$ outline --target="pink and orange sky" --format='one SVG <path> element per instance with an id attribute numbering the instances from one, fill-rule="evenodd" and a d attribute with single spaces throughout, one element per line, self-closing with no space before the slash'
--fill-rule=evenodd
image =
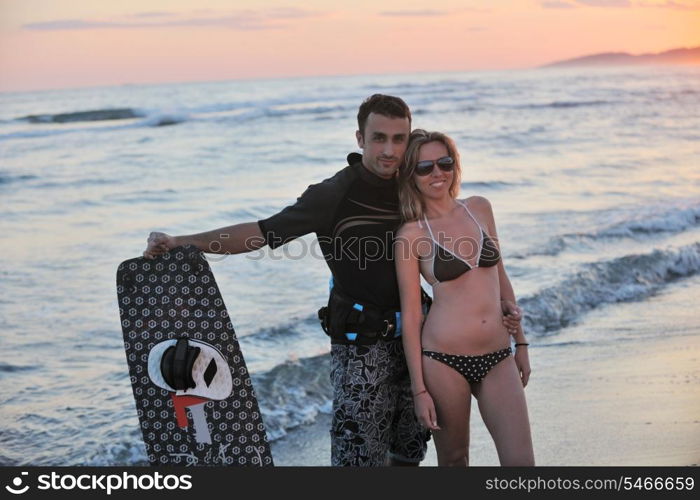
<path id="1" fill-rule="evenodd" d="M 700 45 L 700 0 L 407 0 L 70 0 L 0 0 L 0 91 L 29 90 L 106 85 L 300 76 L 523 68 L 597 52 L 616 51 L 639 53 Z"/>

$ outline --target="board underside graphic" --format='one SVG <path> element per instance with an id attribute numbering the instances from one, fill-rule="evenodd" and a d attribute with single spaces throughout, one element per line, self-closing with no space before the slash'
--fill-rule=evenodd
<path id="1" fill-rule="evenodd" d="M 117 289 L 121 322 L 131 382 L 147 454 L 151 465 L 225 466 L 269 466 L 273 463 L 263 421 L 248 372 L 230 319 L 208 263 L 201 252 L 194 246 L 178 247 L 155 259 L 136 258 L 120 263 L 117 273 Z M 168 373 L 170 385 L 163 375 L 163 367 L 177 357 L 176 344 L 183 337 L 182 345 L 191 352 L 188 374 L 192 385 L 180 390 L 174 388 L 172 372 Z"/>

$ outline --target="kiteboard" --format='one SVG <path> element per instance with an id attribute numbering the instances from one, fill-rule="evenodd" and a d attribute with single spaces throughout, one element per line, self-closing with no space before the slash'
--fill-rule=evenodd
<path id="1" fill-rule="evenodd" d="M 273 462 L 263 420 L 247 368 L 232 324 L 208 262 L 196 247 L 189 245 L 176 248 L 154 259 L 136 258 L 121 262 L 117 272 L 117 291 L 122 330 L 133 394 L 148 459 L 151 465 L 200 466 L 272 466 Z"/>

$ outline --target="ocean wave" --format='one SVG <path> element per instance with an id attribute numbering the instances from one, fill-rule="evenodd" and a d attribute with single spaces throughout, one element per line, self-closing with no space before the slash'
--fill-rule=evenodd
<path id="1" fill-rule="evenodd" d="M 24 181 L 37 179 L 38 177 L 34 175 L 16 175 L 6 174 L 0 173 L 0 185 L 7 184 Z"/>
<path id="2" fill-rule="evenodd" d="M 263 373 L 252 374 L 252 380 L 264 420 L 269 440 L 273 441 L 284 436 L 288 430 L 303 424 L 313 422 L 319 413 L 330 413 L 332 394 L 332 387 L 330 381 L 330 354 L 323 355 L 287 362 Z"/>
<path id="3" fill-rule="evenodd" d="M 249 199 L 243 198 L 238 200 L 239 205 L 240 206 L 232 210 L 227 210 L 222 213 L 223 216 L 232 219 L 253 219 L 257 220 L 265 218 L 279 210 L 279 208 L 289 201 L 281 199 L 277 202 L 267 203 L 257 203 L 262 200 L 254 199 Z"/>
<path id="4" fill-rule="evenodd" d="M 29 115 L 17 119 L 21 121 L 26 121 L 30 123 L 67 123 L 82 122 L 105 121 L 139 118 L 145 116 L 142 112 L 129 108 L 116 108 L 114 109 L 105 109 L 52 114 Z"/>
<path id="5" fill-rule="evenodd" d="M 27 130 L 15 132 L 12 132 L 0 135 L 0 140 L 25 139 L 37 138 L 60 135 L 72 132 L 84 131 L 87 129 L 79 129 L 50 130 Z M 109 127 L 110 130 L 113 130 L 113 127 Z"/>
<path id="6" fill-rule="evenodd" d="M 676 207 L 665 212 L 629 219 L 614 223 L 595 232 L 589 233 L 568 233 L 550 238 L 546 245 L 538 245 L 537 249 L 532 249 L 522 253 L 513 254 L 510 258 L 522 259 L 536 255 L 555 256 L 569 248 L 583 242 L 594 242 L 598 240 L 614 238 L 641 238 L 658 234 L 672 234 L 679 233 L 700 224 L 700 205 L 685 207 Z"/>
<path id="7" fill-rule="evenodd" d="M 131 109 L 117 110 L 104 110 L 47 115 L 34 115 L 18 119 L 32 123 L 55 124 L 78 124 L 88 122 L 108 122 L 112 123 L 116 120 L 141 119 L 121 125 L 58 128 L 16 131 L 0 135 L 0 140 L 46 137 L 69 133 L 100 132 L 108 132 L 126 129 L 171 126 L 192 121 L 203 122 L 234 122 L 238 123 L 270 118 L 278 119 L 299 116 L 310 116 L 313 120 L 327 118 L 328 113 L 346 112 L 352 108 L 340 105 L 310 105 L 303 103 L 292 103 L 230 107 L 218 107 L 210 109 L 195 109 L 184 111 L 153 110 L 149 111 L 141 110 L 137 112 Z"/>
<path id="8" fill-rule="evenodd" d="M 305 317 L 301 317 L 288 320 L 271 327 L 260 328 L 244 336 L 247 340 L 252 339 L 256 342 L 276 342 L 282 337 L 288 337 L 298 335 L 301 326 L 319 326 L 319 321 L 316 314 L 311 314 Z"/>
<path id="9" fill-rule="evenodd" d="M 107 443 L 80 465 L 85 466 L 97 466 L 101 467 L 108 466 L 148 466 L 149 462 L 145 450 L 140 431 L 139 433 L 134 432 L 131 439 L 119 442 Z"/>
<path id="10" fill-rule="evenodd" d="M 102 133 L 143 127 L 149 120 L 145 120 L 142 122 L 131 123 L 120 125 L 78 127 L 42 129 L 17 131 L 0 135 L 0 140 L 25 139 L 51 137 L 75 133 L 94 133 L 98 132 Z"/>
<path id="11" fill-rule="evenodd" d="M 139 127 L 158 127 L 178 124 L 189 120 L 189 114 L 181 112 L 161 110 L 147 111 L 142 109 L 126 108 L 117 108 L 86 111 L 81 111 L 53 114 L 28 115 L 15 120 L 37 124 L 77 124 L 91 122 L 109 122 L 140 119 L 139 121 L 116 127 L 112 125 L 106 127 L 92 126 L 88 128 L 81 127 L 64 129 L 63 127 L 59 128 L 20 131 L 3 135 L 0 139 L 44 137 L 64 133 L 92 131 L 109 131 Z"/>
<path id="12" fill-rule="evenodd" d="M 147 127 L 157 127 L 174 125 L 183 123 L 189 120 L 189 116 L 184 113 L 179 113 L 157 112 L 159 113 L 150 114 L 138 124 Z"/>
<path id="13" fill-rule="evenodd" d="M 0 374 L 9 373 L 13 373 L 25 371 L 30 371 L 38 368 L 34 366 L 16 365 L 4 362 L 0 362 Z"/>
<path id="14" fill-rule="evenodd" d="M 679 278 L 693 275 L 700 272 L 700 241 L 677 249 L 658 250 L 645 254 L 624 256 L 612 260 L 588 264 L 584 269 L 570 276 L 553 286 L 539 291 L 534 296 L 522 298 L 519 303 L 527 313 L 522 323 L 528 332 L 543 334 L 554 332 L 573 323 L 581 314 L 605 304 L 643 299 L 654 293 L 662 286 Z"/>
<path id="15" fill-rule="evenodd" d="M 528 186 L 532 184 L 529 182 L 517 182 L 495 181 L 480 181 L 478 182 L 462 182 L 459 186 L 463 189 L 506 189 L 510 188 Z"/>
<path id="16" fill-rule="evenodd" d="M 39 189 L 60 188 L 87 187 L 109 185 L 113 185 L 122 183 L 122 179 L 75 179 L 77 180 L 59 181 L 48 181 L 35 184 L 34 187 Z"/>
<path id="17" fill-rule="evenodd" d="M 415 90 L 428 90 L 432 92 L 454 92 L 465 88 L 474 86 L 477 82 L 476 80 L 443 80 L 428 82 L 401 82 L 393 84 L 366 85 L 361 88 L 367 90 L 374 92 L 401 91 L 408 94 Z"/>
<path id="18" fill-rule="evenodd" d="M 171 189 L 164 189 L 162 190 L 145 190 L 111 194 L 104 197 L 104 201 L 122 203 L 145 202 L 159 202 L 171 200 L 178 191 Z"/>
<path id="19" fill-rule="evenodd" d="M 516 109 L 539 109 L 543 108 L 562 109 L 591 106 L 598 106 L 611 104 L 615 104 L 611 101 L 599 100 L 592 100 L 590 101 L 554 101 L 547 103 L 529 104 L 513 106 Z"/>
<path id="20" fill-rule="evenodd" d="M 226 113 L 214 113 L 210 116 L 203 114 L 198 115 L 199 120 L 210 119 L 214 119 L 225 122 L 230 121 L 241 122 L 245 122 L 268 118 L 282 118 L 298 116 L 311 116 L 315 120 L 323 118 L 328 113 L 341 112 L 345 112 L 351 109 L 343 106 L 323 106 L 323 105 L 307 107 L 294 105 L 290 106 L 269 106 L 251 107 L 233 110 Z"/>
<path id="21" fill-rule="evenodd" d="M 627 237 L 639 234 L 644 235 L 658 233 L 676 233 L 700 224 L 700 205 L 680 209 L 676 209 L 661 214 L 649 216 L 642 219 L 630 220 L 615 224 L 603 230 L 599 233 L 601 236 L 612 237 Z"/>
<path id="22" fill-rule="evenodd" d="M 318 114 L 323 114 L 331 112 L 354 110 L 354 107 L 350 107 L 338 105 L 322 105 L 306 106 L 294 105 L 292 106 L 282 106 L 270 108 L 269 109 L 270 116 L 280 116 L 304 114 L 304 115 L 309 114 L 313 115 Z"/>
<path id="23" fill-rule="evenodd" d="M 435 85 L 435 83 L 427 83 L 429 84 L 421 83 L 401 82 L 394 84 L 388 84 L 384 85 L 382 84 L 376 85 L 378 84 L 367 85 L 363 86 L 362 89 L 374 92 L 385 91 L 393 89 L 396 90 L 404 90 L 424 88 L 433 88 Z"/>

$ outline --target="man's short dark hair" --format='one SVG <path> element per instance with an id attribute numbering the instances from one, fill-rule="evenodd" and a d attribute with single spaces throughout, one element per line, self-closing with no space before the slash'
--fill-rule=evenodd
<path id="1" fill-rule="evenodd" d="M 409 107 L 402 99 L 398 97 L 380 94 L 375 94 L 364 100 L 359 109 L 357 117 L 358 121 L 358 128 L 361 134 L 364 138 L 364 130 L 369 114 L 374 113 L 393 118 L 408 118 L 410 128 L 411 118 L 411 113 Z"/>

